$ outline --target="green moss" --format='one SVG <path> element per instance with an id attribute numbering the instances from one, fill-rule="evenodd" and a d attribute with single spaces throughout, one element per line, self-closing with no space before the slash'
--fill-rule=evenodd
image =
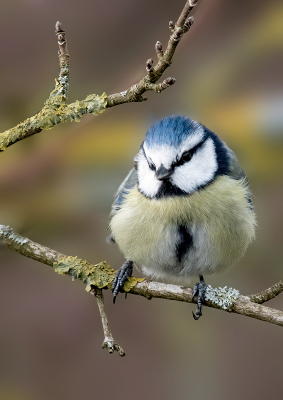
<path id="1" fill-rule="evenodd" d="M 70 275 L 73 280 L 78 279 L 82 280 L 86 285 L 86 291 L 91 291 L 91 284 L 101 289 L 108 287 L 110 290 L 114 279 L 117 272 L 104 262 L 98 263 L 100 264 L 93 265 L 76 257 L 62 257 L 58 262 L 53 264 L 54 269 L 58 274 L 65 275 Z M 130 277 L 127 281 L 124 286 L 124 290 L 128 292 L 139 282 L 143 281 L 144 278 L 140 278 Z"/>

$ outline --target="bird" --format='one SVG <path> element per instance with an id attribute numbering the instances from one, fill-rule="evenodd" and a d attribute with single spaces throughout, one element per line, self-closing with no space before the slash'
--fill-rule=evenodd
<path id="1" fill-rule="evenodd" d="M 108 243 L 116 243 L 124 255 L 126 260 L 117 273 L 112 286 L 114 304 L 119 292 L 123 292 L 124 283 L 132 274 L 134 265 L 147 278 L 167 283 L 188 286 L 194 277 L 200 276 L 193 289 L 193 298 L 197 295 L 197 312 L 193 316 L 197 321 L 202 314 L 202 307 L 207 286 L 202 276 L 221 272 L 232 266 L 242 258 L 248 246 L 255 238 L 256 219 L 249 182 L 234 153 L 217 135 L 202 124 L 184 115 L 173 115 L 159 120 L 148 130 L 137 154 L 134 159 L 134 166 L 120 186 L 116 194 L 110 215 Z"/>

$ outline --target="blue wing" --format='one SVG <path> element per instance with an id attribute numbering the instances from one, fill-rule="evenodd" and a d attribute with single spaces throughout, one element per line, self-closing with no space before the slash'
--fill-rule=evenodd
<path id="1" fill-rule="evenodd" d="M 115 195 L 115 199 L 112 205 L 112 216 L 116 211 L 120 209 L 123 202 L 125 196 L 128 194 L 129 190 L 133 188 L 137 183 L 137 172 L 135 168 L 133 168 L 129 173 L 118 189 Z"/>

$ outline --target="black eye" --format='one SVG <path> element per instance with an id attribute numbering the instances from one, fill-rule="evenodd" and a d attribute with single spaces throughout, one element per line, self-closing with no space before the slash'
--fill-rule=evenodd
<path id="1" fill-rule="evenodd" d="M 193 155 L 193 152 L 192 151 L 188 151 L 184 153 L 183 154 L 181 157 L 180 162 L 183 163 L 190 161 Z"/>
<path id="2" fill-rule="evenodd" d="M 180 158 L 180 160 L 177 156 L 176 162 L 171 165 L 174 167 L 182 165 L 190 161 L 195 153 L 202 147 L 205 142 L 207 138 L 204 138 L 204 139 L 192 148 L 189 150 L 184 152 Z"/>
<path id="3" fill-rule="evenodd" d="M 188 151 L 187 151 L 183 153 L 180 159 L 178 157 L 175 163 L 173 165 L 174 167 L 182 165 L 185 163 L 190 161 L 194 153 L 192 150 Z"/>

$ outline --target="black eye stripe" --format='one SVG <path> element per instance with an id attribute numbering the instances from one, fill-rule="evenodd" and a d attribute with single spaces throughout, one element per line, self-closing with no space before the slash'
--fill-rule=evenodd
<path id="1" fill-rule="evenodd" d="M 197 144 L 191 149 L 187 151 L 186 151 L 182 154 L 181 158 L 172 163 L 172 168 L 174 168 L 178 166 L 180 166 L 191 160 L 193 156 L 197 151 L 205 142 L 207 138 L 206 136 L 202 141 Z M 154 171 L 156 171 L 156 167 L 155 165 L 149 157 L 147 157 L 143 146 L 141 146 L 141 148 L 146 159 L 150 169 Z"/>
<path id="2" fill-rule="evenodd" d="M 206 140 L 206 138 L 205 138 L 191 149 L 187 151 L 185 151 L 182 155 L 180 159 L 177 159 L 175 163 L 173 163 L 173 165 L 174 167 L 182 165 L 186 163 L 187 162 L 189 162 L 198 149 L 203 145 Z"/>
<path id="3" fill-rule="evenodd" d="M 150 169 L 155 171 L 156 170 L 156 166 L 155 165 L 151 160 L 147 160 L 148 162 L 149 167 Z"/>
<path id="4" fill-rule="evenodd" d="M 146 159 L 150 169 L 154 171 L 156 171 L 156 167 L 155 165 L 149 157 L 148 159 L 145 153 L 145 151 L 142 145 L 142 150 L 144 155 Z"/>

